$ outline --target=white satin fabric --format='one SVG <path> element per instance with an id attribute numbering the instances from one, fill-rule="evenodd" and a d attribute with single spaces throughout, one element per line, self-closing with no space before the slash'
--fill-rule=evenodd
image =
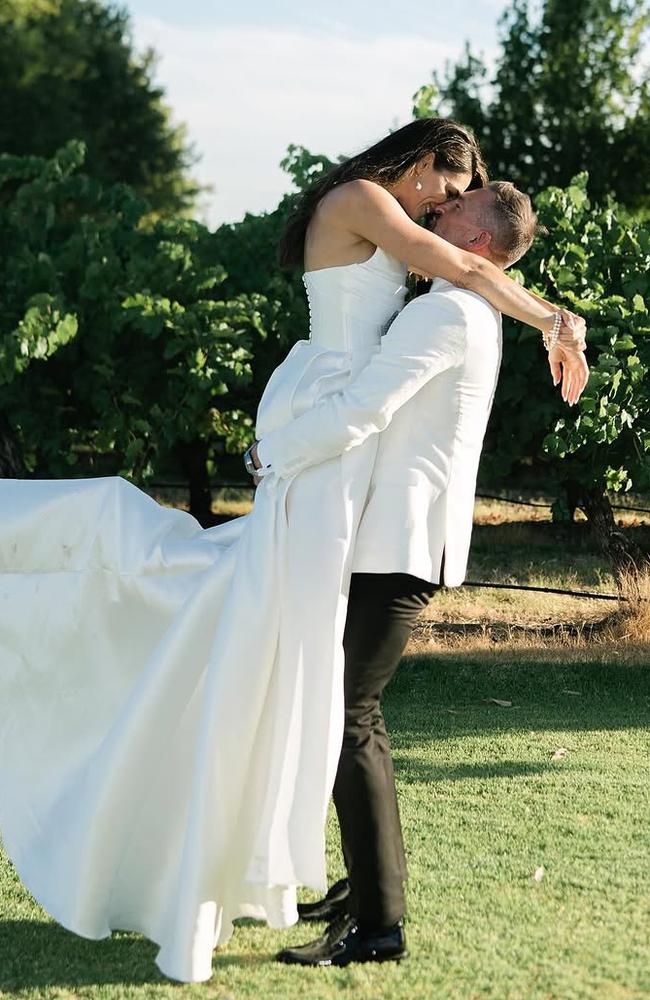
<path id="1" fill-rule="evenodd" d="M 156 962 L 166 975 L 185 982 L 211 978 L 213 946 L 228 939 L 236 916 L 256 916 L 279 928 L 296 921 L 296 885 L 325 890 L 324 823 L 339 754 L 343 720 L 342 641 L 352 548 L 378 443 L 375 435 L 362 446 L 289 479 L 266 478 L 258 490 L 252 514 L 204 531 L 189 514 L 163 507 L 123 479 L 0 482 L 0 822 L 5 846 L 26 886 L 58 922 L 82 936 L 101 939 L 115 929 L 139 930 L 160 946 Z M 352 379 L 378 348 L 381 332 L 403 303 L 403 267 L 378 250 L 368 262 L 305 274 L 311 308 L 311 339 L 297 344 L 269 381 L 258 412 L 258 437 L 279 428 Z"/>

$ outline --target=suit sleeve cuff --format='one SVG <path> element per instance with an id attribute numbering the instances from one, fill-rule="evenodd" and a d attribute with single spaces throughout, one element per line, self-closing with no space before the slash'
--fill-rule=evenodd
<path id="1" fill-rule="evenodd" d="M 292 424 L 271 432 L 258 442 L 257 449 L 258 458 L 261 464 L 259 475 L 274 474 L 279 478 L 286 478 L 302 470 L 310 462 L 305 462 L 300 444 L 291 439 L 291 432 Z M 286 454 L 291 451 L 291 458 Z"/>
<path id="2" fill-rule="evenodd" d="M 260 462 L 260 466 L 256 473 L 257 477 L 263 477 L 271 474 L 275 471 L 265 452 L 263 441 L 258 441 L 256 450 L 258 461 Z"/>

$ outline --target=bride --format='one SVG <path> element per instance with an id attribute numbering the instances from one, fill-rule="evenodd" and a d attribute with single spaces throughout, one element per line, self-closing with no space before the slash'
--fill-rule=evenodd
<path id="1" fill-rule="evenodd" d="M 121 478 L 56 481 L 3 481 L 0 486 L 0 822 L 5 846 L 24 884 L 59 923 L 84 937 L 103 938 L 116 928 L 141 932 L 160 945 L 156 963 L 167 976 L 187 982 L 211 978 L 213 947 L 228 940 L 235 918 L 247 914 L 283 928 L 296 920 L 296 886 L 325 890 L 324 821 L 336 770 L 342 731 L 342 641 L 351 554 L 378 443 L 376 433 L 338 457 L 294 476 L 262 478 L 251 514 L 204 531 L 188 513 L 164 508 Z M 469 187 L 482 186 L 487 178 L 476 141 L 464 128 L 449 120 L 421 118 L 335 168 L 303 197 L 282 241 L 283 263 L 304 264 L 311 317 L 310 340 L 298 342 L 271 377 L 258 408 L 257 437 L 279 430 L 327 394 L 345 388 L 380 347 L 381 336 L 403 303 L 406 265 L 424 275 L 439 275 L 484 295 L 497 309 L 560 337 L 548 360 L 566 401 L 576 401 L 586 383 L 583 322 L 530 295 L 487 261 L 452 247 L 413 221 Z"/>

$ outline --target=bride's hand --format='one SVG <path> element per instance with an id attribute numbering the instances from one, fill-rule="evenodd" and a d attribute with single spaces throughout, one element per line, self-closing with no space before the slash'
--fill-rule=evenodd
<path id="1" fill-rule="evenodd" d="M 586 350 L 586 323 L 584 318 L 566 309 L 559 309 L 562 320 L 562 325 L 560 329 L 559 338 L 560 342 L 569 348 L 583 352 Z"/>
<path id="2" fill-rule="evenodd" d="M 567 310 L 561 310 L 562 323 L 557 344 L 549 354 L 548 358 L 554 385 L 561 383 L 561 392 L 563 400 L 572 406 L 578 401 L 588 382 L 589 370 L 584 354 L 586 346 L 586 325 L 584 319 Z"/>

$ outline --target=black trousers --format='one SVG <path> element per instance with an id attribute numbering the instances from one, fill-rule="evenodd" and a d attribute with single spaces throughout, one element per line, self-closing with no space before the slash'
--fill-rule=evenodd
<path id="1" fill-rule="evenodd" d="M 343 743 L 334 789 L 334 800 L 340 827 L 344 857 L 351 886 L 350 913 L 368 927 L 387 927 L 402 918 L 405 908 L 403 885 L 407 872 L 389 740 L 380 704 L 382 692 L 397 668 L 417 617 L 438 589 L 437 585 L 406 574 L 374 574 L 356 573 L 352 575 L 344 639 L 345 661 L 345 723 Z"/>

